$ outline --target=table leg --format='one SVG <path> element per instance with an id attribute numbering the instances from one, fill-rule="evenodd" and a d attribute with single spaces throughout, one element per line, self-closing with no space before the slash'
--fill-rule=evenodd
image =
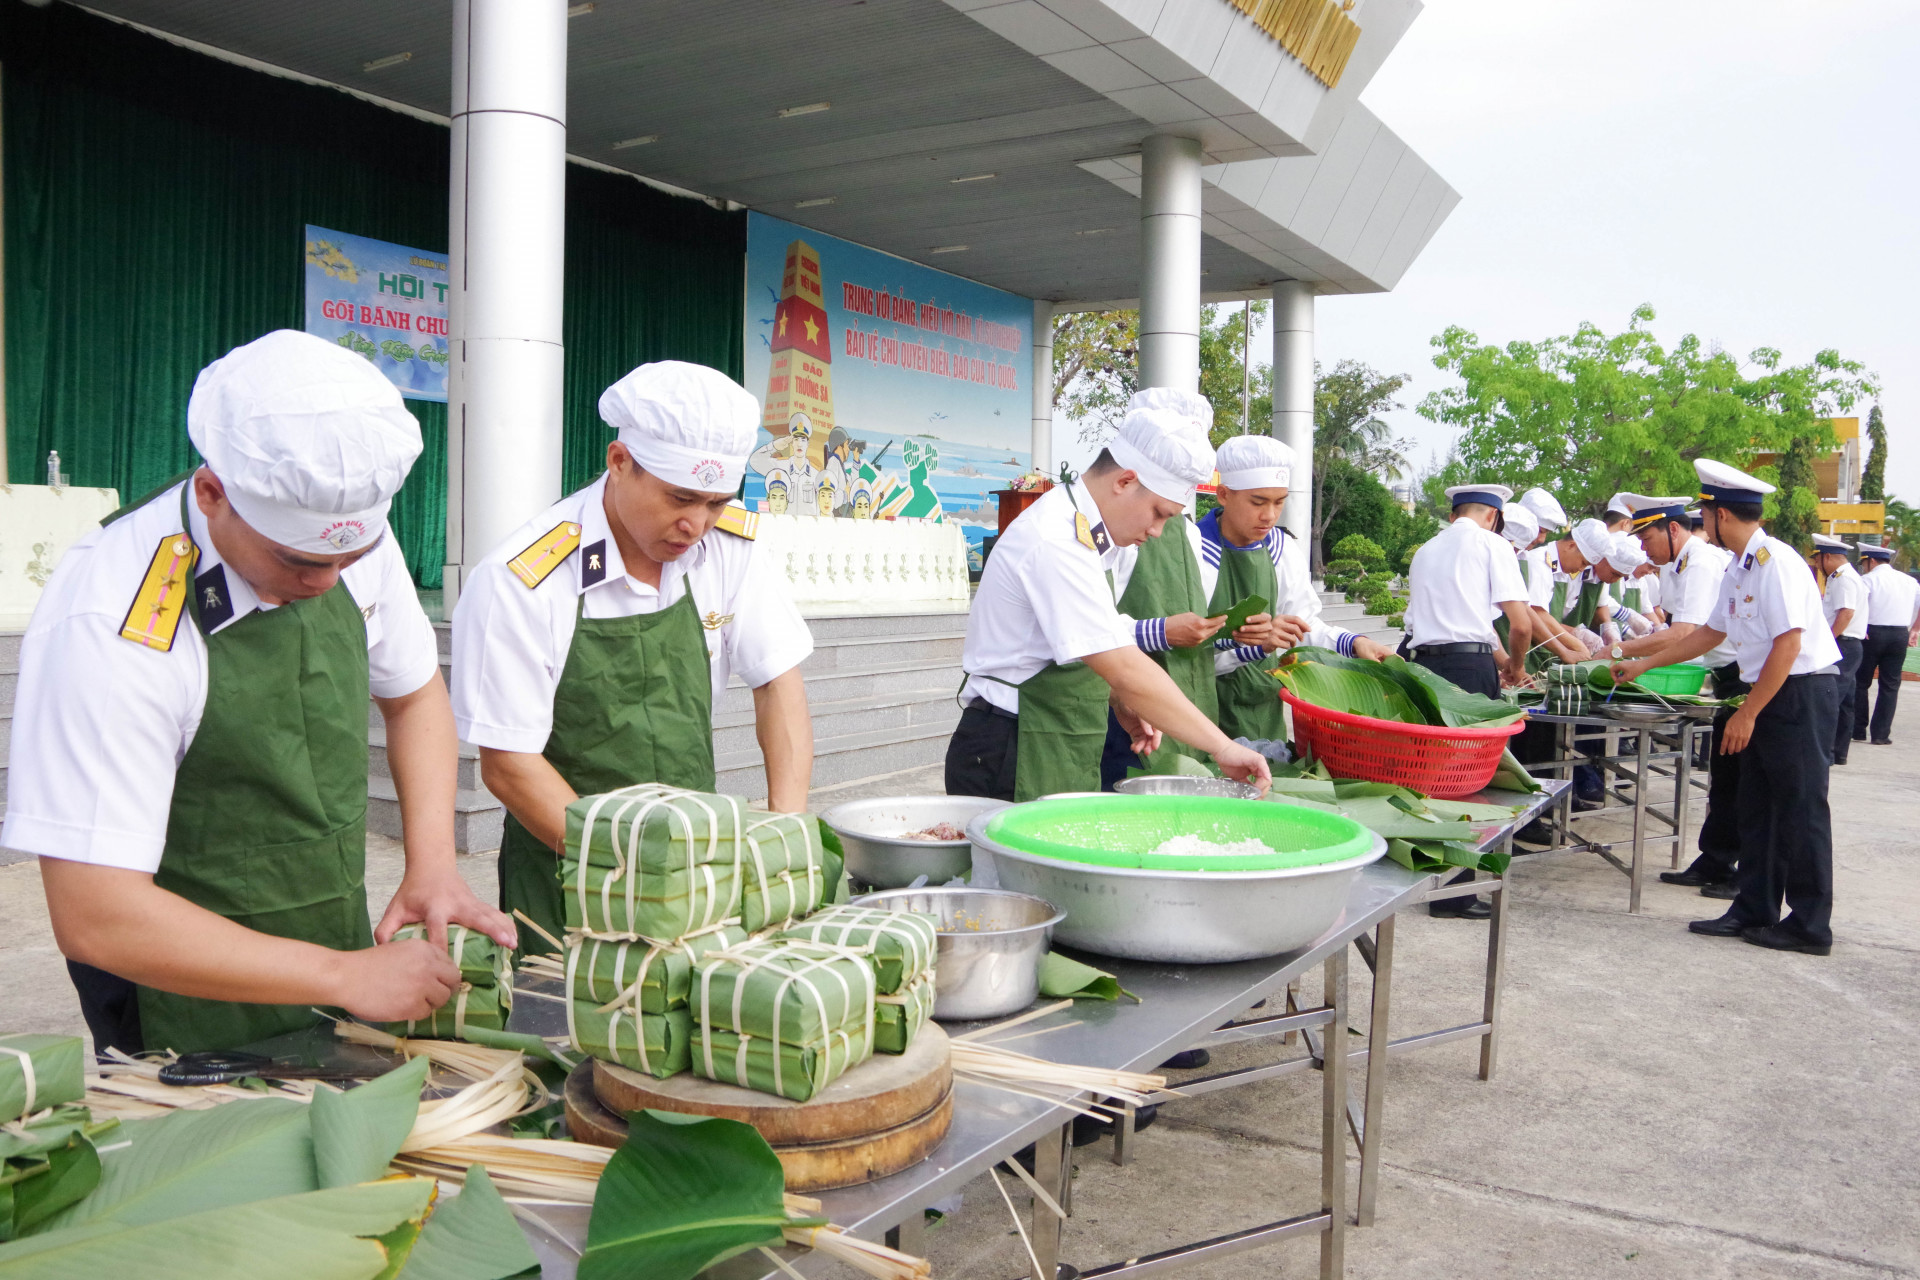
<path id="1" fill-rule="evenodd" d="M 1630 880 L 1630 913 L 1640 914 L 1643 879 L 1645 831 L 1650 762 L 1651 730 L 1643 725 L 1636 733 L 1636 777 L 1634 781 L 1633 846 Z"/>
<path id="2" fill-rule="evenodd" d="M 1388 1027 L 1396 918 L 1390 914 L 1377 926 L 1375 948 L 1362 1128 L 1359 1136 L 1360 1162 L 1356 1224 L 1363 1227 L 1373 1225 L 1381 1149 L 1380 1134 L 1388 1066 Z"/>
<path id="3" fill-rule="evenodd" d="M 1322 1191 L 1324 1211 L 1330 1216 L 1328 1226 L 1321 1238 L 1320 1280 L 1344 1280 L 1344 1247 L 1347 1224 L 1345 1114 L 1347 1098 L 1348 1034 L 1347 979 L 1348 947 L 1342 946 L 1329 954 L 1324 964 L 1324 1000 L 1333 1011 L 1333 1019 L 1325 1026 L 1326 1050 L 1323 1056 Z"/>
<path id="4" fill-rule="evenodd" d="M 890 1247 L 916 1257 L 924 1258 L 926 1254 L 926 1228 L 924 1211 L 915 1211 L 897 1227 L 889 1229 L 885 1234 L 885 1243 Z"/>
<path id="5" fill-rule="evenodd" d="M 1136 1108 L 1130 1103 L 1122 1105 L 1122 1113 L 1114 1120 L 1115 1134 L 1111 1162 L 1122 1167 L 1132 1164 L 1136 1117 Z"/>
<path id="6" fill-rule="evenodd" d="M 1559 773 L 1571 784 L 1558 796 L 1554 806 L 1556 833 L 1556 847 L 1563 847 L 1571 843 L 1572 799 L 1574 789 L 1571 783 L 1573 777 L 1574 741 L 1574 726 L 1568 722 L 1558 725 L 1558 753 L 1565 766 Z"/>
<path id="7" fill-rule="evenodd" d="M 1674 808 L 1674 838 L 1671 851 L 1671 868 L 1677 870 L 1681 867 L 1682 851 L 1688 820 L 1691 783 L 1691 771 L 1695 733 L 1691 720 L 1683 720 L 1680 725 Z"/>
<path id="8" fill-rule="evenodd" d="M 1496 880 L 1497 886 L 1490 895 L 1492 914 L 1489 921 L 1488 954 L 1482 1019 L 1490 1025 L 1482 1037 L 1480 1079 L 1489 1080 L 1496 1069 L 1499 1043 L 1500 1011 L 1504 985 L 1504 971 L 1509 901 L 1507 897 L 1511 873 L 1511 867 Z M 1511 856 L 1512 842 L 1510 835 L 1503 843 L 1503 850 Z"/>
<path id="9" fill-rule="evenodd" d="M 1070 1177 L 1071 1165 L 1067 1154 L 1071 1124 L 1051 1134 L 1042 1135 L 1035 1143 L 1035 1179 L 1059 1201 L 1064 1194 L 1066 1181 Z M 1033 1280 L 1055 1280 L 1059 1272 L 1059 1259 L 1063 1221 L 1035 1196 L 1032 1208 L 1031 1241 L 1040 1272 Z"/>
<path id="10" fill-rule="evenodd" d="M 1299 997 L 1301 987 L 1298 978 L 1288 981 L 1285 998 L 1285 1012 L 1289 1015 L 1300 1012 Z M 1283 1036 L 1283 1044 L 1290 1045 L 1297 1043 L 1300 1035 L 1299 1031 L 1288 1031 Z"/>

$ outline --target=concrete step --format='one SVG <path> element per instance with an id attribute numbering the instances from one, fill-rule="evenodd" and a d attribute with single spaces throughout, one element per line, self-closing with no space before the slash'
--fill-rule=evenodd
<path id="1" fill-rule="evenodd" d="M 489 791 L 479 790 L 458 790 L 455 805 L 455 849 L 461 853 L 481 852 L 499 848 L 505 811 Z M 397 839 L 402 835 L 400 809 L 394 785 L 390 777 L 369 778 L 368 830 Z"/>
<path id="2" fill-rule="evenodd" d="M 0 666 L 8 670 L 17 670 L 21 646 L 24 634 L 22 630 L 0 631 Z"/>
<path id="3" fill-rule="evenodd" d="M 942 690 L 949 696 L 959 689 L 962 669 L 957 662 L 936 659 L 924 661 L 901 661 L 860 668 L 830 669 L 806 675 L 806 685 L 810 704 L 816 706 L 853 697 L 892 694 L 910 690 Z M 716 716 L 752 710 L 752 690 L 736 677 L 731 680 Z"/>
<path id="4" fill-rule="evenodd" d="M 829 740 L 849 734 L 876 732 L 884 730 L 904 731 L 929 725 L 943 725 L 949 734 L 961 713 L 949 690 L 924 689 L 810 703 L 811 722 L 816 741 Z M 717 757 L 741 753 L 758 754 L 754 714 L 750 711 L 715 716 L 714 743 Z"/>
<path id="5" fill-rule="evenodd" d="M 965 611 L 941 610 L 916 614 L 912 613 L 879 615 L 832 615 L 807 616 L 806 621 L 816 646 L 845 639 L 867 639 L 941 633 L 964 635 L 968 616 Z"/>
<path id="6" fill-rule="evenodd" d="M 852 672 L 902 661 L 959 663 L 964 641 L 964 629 L 956 630 L 920 631 L 895 635 L 840 639 L 816 648 L 800 669 L 810 678 L 818 671 Z"/>
<path id="7" fill-rule="evenodd" d="M 943 761 L 952 729 L 951 723 L 844 735 L 816 741 L 812 785 L 816 788 L 835 786 L 860 779 Z M 762 799 L 766 794 L 765 774 L 758 750 L 731 753 L 716 760 L 720 792 Z"/>

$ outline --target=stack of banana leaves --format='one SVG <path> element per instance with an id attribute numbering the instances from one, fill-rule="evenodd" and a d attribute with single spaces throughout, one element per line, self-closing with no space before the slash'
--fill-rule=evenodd
<path id="1" fill-rule="evenodd" d="M 1585 714 L 1597 702 L 1659 707 L 1711 707 L 1740 705 L 1742 697 L 1723 700 L 1701 694 L 1657 693 L 1634 681 L 1616 681 L 1612 673 L 1613 662 L 1605 658 L 1575 663 L 1553 663 L 1537 674 L 1536 687 L 1506 691 L 1505 698 L 1511 706 L 1534 707 L 1565 714 Z"/>
<path id="2" fill-rule="evenodd" d="M 1331 778 L 1324 766 L 1310 758 L 1274 767 L 1274 781 L 1267 800 L 1344 814 L 1387 840 L 1387 856 L 1411 870 L 1427 873 L 1453 868 L 1474 869 L 1496 874 L 1505 870 L 1511 858 L 1505 852 L 1478 852 L 1475 825 L 1508 821 L 1523 806 L 1438 800 L 1390 783 Z M 1497 776 L 1493 787 L 1508 790 L 1519 788 L 1503 787 Z"/>

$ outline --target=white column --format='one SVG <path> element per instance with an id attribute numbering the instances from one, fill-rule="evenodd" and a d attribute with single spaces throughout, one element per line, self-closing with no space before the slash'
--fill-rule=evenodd
<path id="1" fill-rule="evenodd" d="M 1314 372 L 1314 295 L 1310 283 L 1288 280 L 1273 285 L 1272 302 L 1273 354 L 1273 406 L 1272 435 L 1292 448 L 1295 456 L 1289 495 L 1282 517 L 1287 530 L 1304 541 L 1310 539 L 1313 484 Z"/>
<path id="2" fill-rule="evenodd" d="M 1036 299 L 1033 303 L 1031 469 L 1042 474 L 1053 474 L 1052 448 L 1053 368 L 1053 303 Z"/>
<path id="3" fill-rule="evenodd" d="M 456 0 L 454 8 L 450 207 L 450 346 L 446 606 L 454 606 L 464 569 L 485 557 L 520 524 L 560 496 L 567 0 Z"/>
<path id="4" fill-rule="evenodd" d="M 1144 140 L 1141 203 L 1143 257 L 1140 295 L 1139 366 L 1140 386 L 1198 390 L 1199 362 L 1201 228 L 1201 149 L 1197 140 L 1157 134 Z"/>

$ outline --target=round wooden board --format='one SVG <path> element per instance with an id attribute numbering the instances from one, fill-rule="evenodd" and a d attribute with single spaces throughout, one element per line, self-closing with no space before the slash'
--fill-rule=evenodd
<path id="1" fill-rule="evenodd" d="M 616 1116 L 642 1109 L 720 1116 L 750 1123 L 775 1147 L 839 1141 L 893 1130 L 927 1114 L 951 1089 L 950 1048 L 946 1033 L 931 1021 L 916 1034 L 904 1055 L 875 1055 L 834 1081 L 806 1104 L 702 1078 L 687 1072 L 662 1080 L 610 1063 L 594 1060 L 593 1089 L 602 1104 Z"/>
<path id="2" fill-rule="evenodd" d="M 950 1088 L 926 1113 L 896 1127 L 878 1133 L 826 1142 L 772 1147 L 782 1164 L 786 1189 L 795 1193 L 822 1191 L 869 1182 L 899 1172 L 927 1158 L 945 1137 L 951 1122 L 952 1096 Z M 594 1092 L 592 1065 L 583 1064 L 569 1075 L 563 1092 L 570 1134 L 577 1140 L 610 1147 L 620 1147 L 627 1135 L 626 1121 L 606 1108 Z"/>

